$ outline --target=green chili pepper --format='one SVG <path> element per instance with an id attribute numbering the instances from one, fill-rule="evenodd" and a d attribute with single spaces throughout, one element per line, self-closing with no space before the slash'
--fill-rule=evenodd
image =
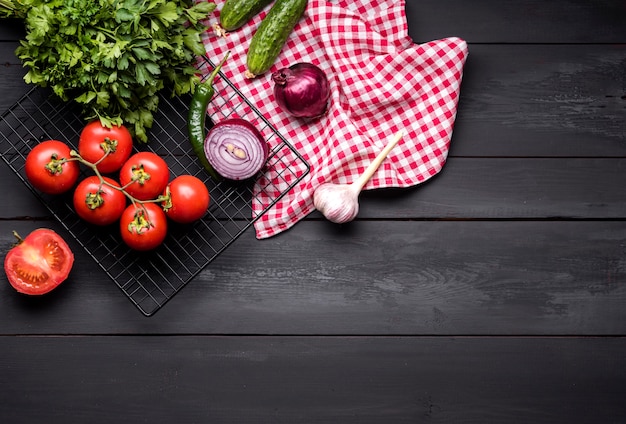
<path id="1" fill-rule="evenodd" d="M 214 169 L 207 159 L 204 151 L 205 129 L 205 125 L 208 105 L 214 94 L 213 82 L 225 61 L 228 57 L 230 52 L 227 52 L 225 56 L 212 72 L 206 80 L 196 86 L 190 105 L 188 117 L 188 129 L 190 141 L 194 152 L 207 172 L 215 179 L 219 180 L 220 176 Z"/>

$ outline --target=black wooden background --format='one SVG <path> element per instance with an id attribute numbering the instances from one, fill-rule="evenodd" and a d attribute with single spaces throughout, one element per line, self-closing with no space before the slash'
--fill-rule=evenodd
<path id="1" fill-rule="evenodd" d="M 345 227 L 329 223 L 316 212 L 281 236 L 258 242 L 249 230 L 152 318 L 144 318 L 83 251 L 73 243 L 77 261 L 69 281 L 43 299 L 20 296 L 0 277 L 0 423 L 350 423 L 626 423 L 626 16 L 624 0 L 495 1 L 491 0 L 406 0 L 410 34 L 417 43 L 454 35 L 468 40 L 470 49 L 449 160 L 440 175 L 416 188 L 363 193 L 359 218 Z M 6 165 L 0 163 L 0 250 L 5 253 L 13 241 L 12 229 L 24 234 L 39 226 L 61 229 Z M 0 21 L 0 113 L 6 110 L 30 88 L 22 80 L 24 70 L 13 52 L 24 33 L 18 21 Z"/>

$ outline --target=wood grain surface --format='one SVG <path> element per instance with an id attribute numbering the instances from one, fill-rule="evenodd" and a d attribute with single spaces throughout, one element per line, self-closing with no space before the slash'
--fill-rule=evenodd
<path id="1" fill-rule="evenodd" d="M 338 227 L 315 212 L 284 234 L 259 242 L 249 230 L 151 318 L 144 317 L 74 240 L 68 239 L 77 261 L 68 281 L 48 296 L 37 298 L 19 296 L 0 276 L 0 423 L 108 423 L 112 422 L 201 423 L 626 423 L 626 190 L 626 3 L 620 0 L 572 0 L 499 2 L 492 0 L 406 0 L 409 34 L 417 43 L 454 35 L 468 40 L 469 50 L 450 154 L 441 174 L 411 189 L 389 189 L 362 193 L 359 219 Z M 6 165 L 0 161 L 0 251 L 6 252 L 14 243 L 12 229 L 24 234 L 39 226 L 65 232 Z M 0 114 L 31 89 L 22 80 L 25 70 L 13 53 L 25 31 L 20 21 L 3 19 L 0 23 Z"/>
<path id="2" fill-rule="evenodd" d="M 623 355 L 624 339 L 602 338 L 591 343 L 581 338 L 535 338 L 361 337 L 282 337 L 166 336 L 144 337 L 131 336 L 77 337 L 55 336 L 44 338 L 1 337 L 0 363 L 4 367 L 0 377 L 4 398 L 0 416 L 6 423 L 61 422 L 89 422 L 95 424 L 116 422 L 245 423 L 334 423 L 339 422 L 372 423 L 529 423 L 549 424 L 564 421 L 586 423 L 620 423 L 626 412 L 621 384 L 626 378 Z"/>

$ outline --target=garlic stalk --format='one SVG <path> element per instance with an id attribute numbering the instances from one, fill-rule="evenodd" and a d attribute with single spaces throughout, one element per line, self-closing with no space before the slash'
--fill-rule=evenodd
<path id="1" fill-rule="evenodd" d="M 358 179 L 349 184 L 340 184 L 326 183 L 322 184 L 315 190 L 313 198 L 315 208 L 321 212 L 329 221 L 336 223 L 345 223 L 355 219 L 359 211 L 358 197 L 363 188 L 379 167 L 392 149 L 393 149 L 403 136 L 402 131 L 399 131 L 394 137 L 378 155 Z"/>

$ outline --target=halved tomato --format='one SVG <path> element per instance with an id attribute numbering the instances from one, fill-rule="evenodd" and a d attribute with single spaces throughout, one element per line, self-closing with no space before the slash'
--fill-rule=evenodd
<path id="1" fill-rule="evenodd" d="M 4 263 L 4 269 L 10 283 L 18 292 L 30 295 L 41 295 L 49 292 L 66 280 L 72 268 L 74 261 L 74 255 L 70 248 L 60 235 L 50 229 L 42 228 L 32 231 L 26 238 L 22 239 L 15 233 L 19 243 L 7 253 Z"/>

